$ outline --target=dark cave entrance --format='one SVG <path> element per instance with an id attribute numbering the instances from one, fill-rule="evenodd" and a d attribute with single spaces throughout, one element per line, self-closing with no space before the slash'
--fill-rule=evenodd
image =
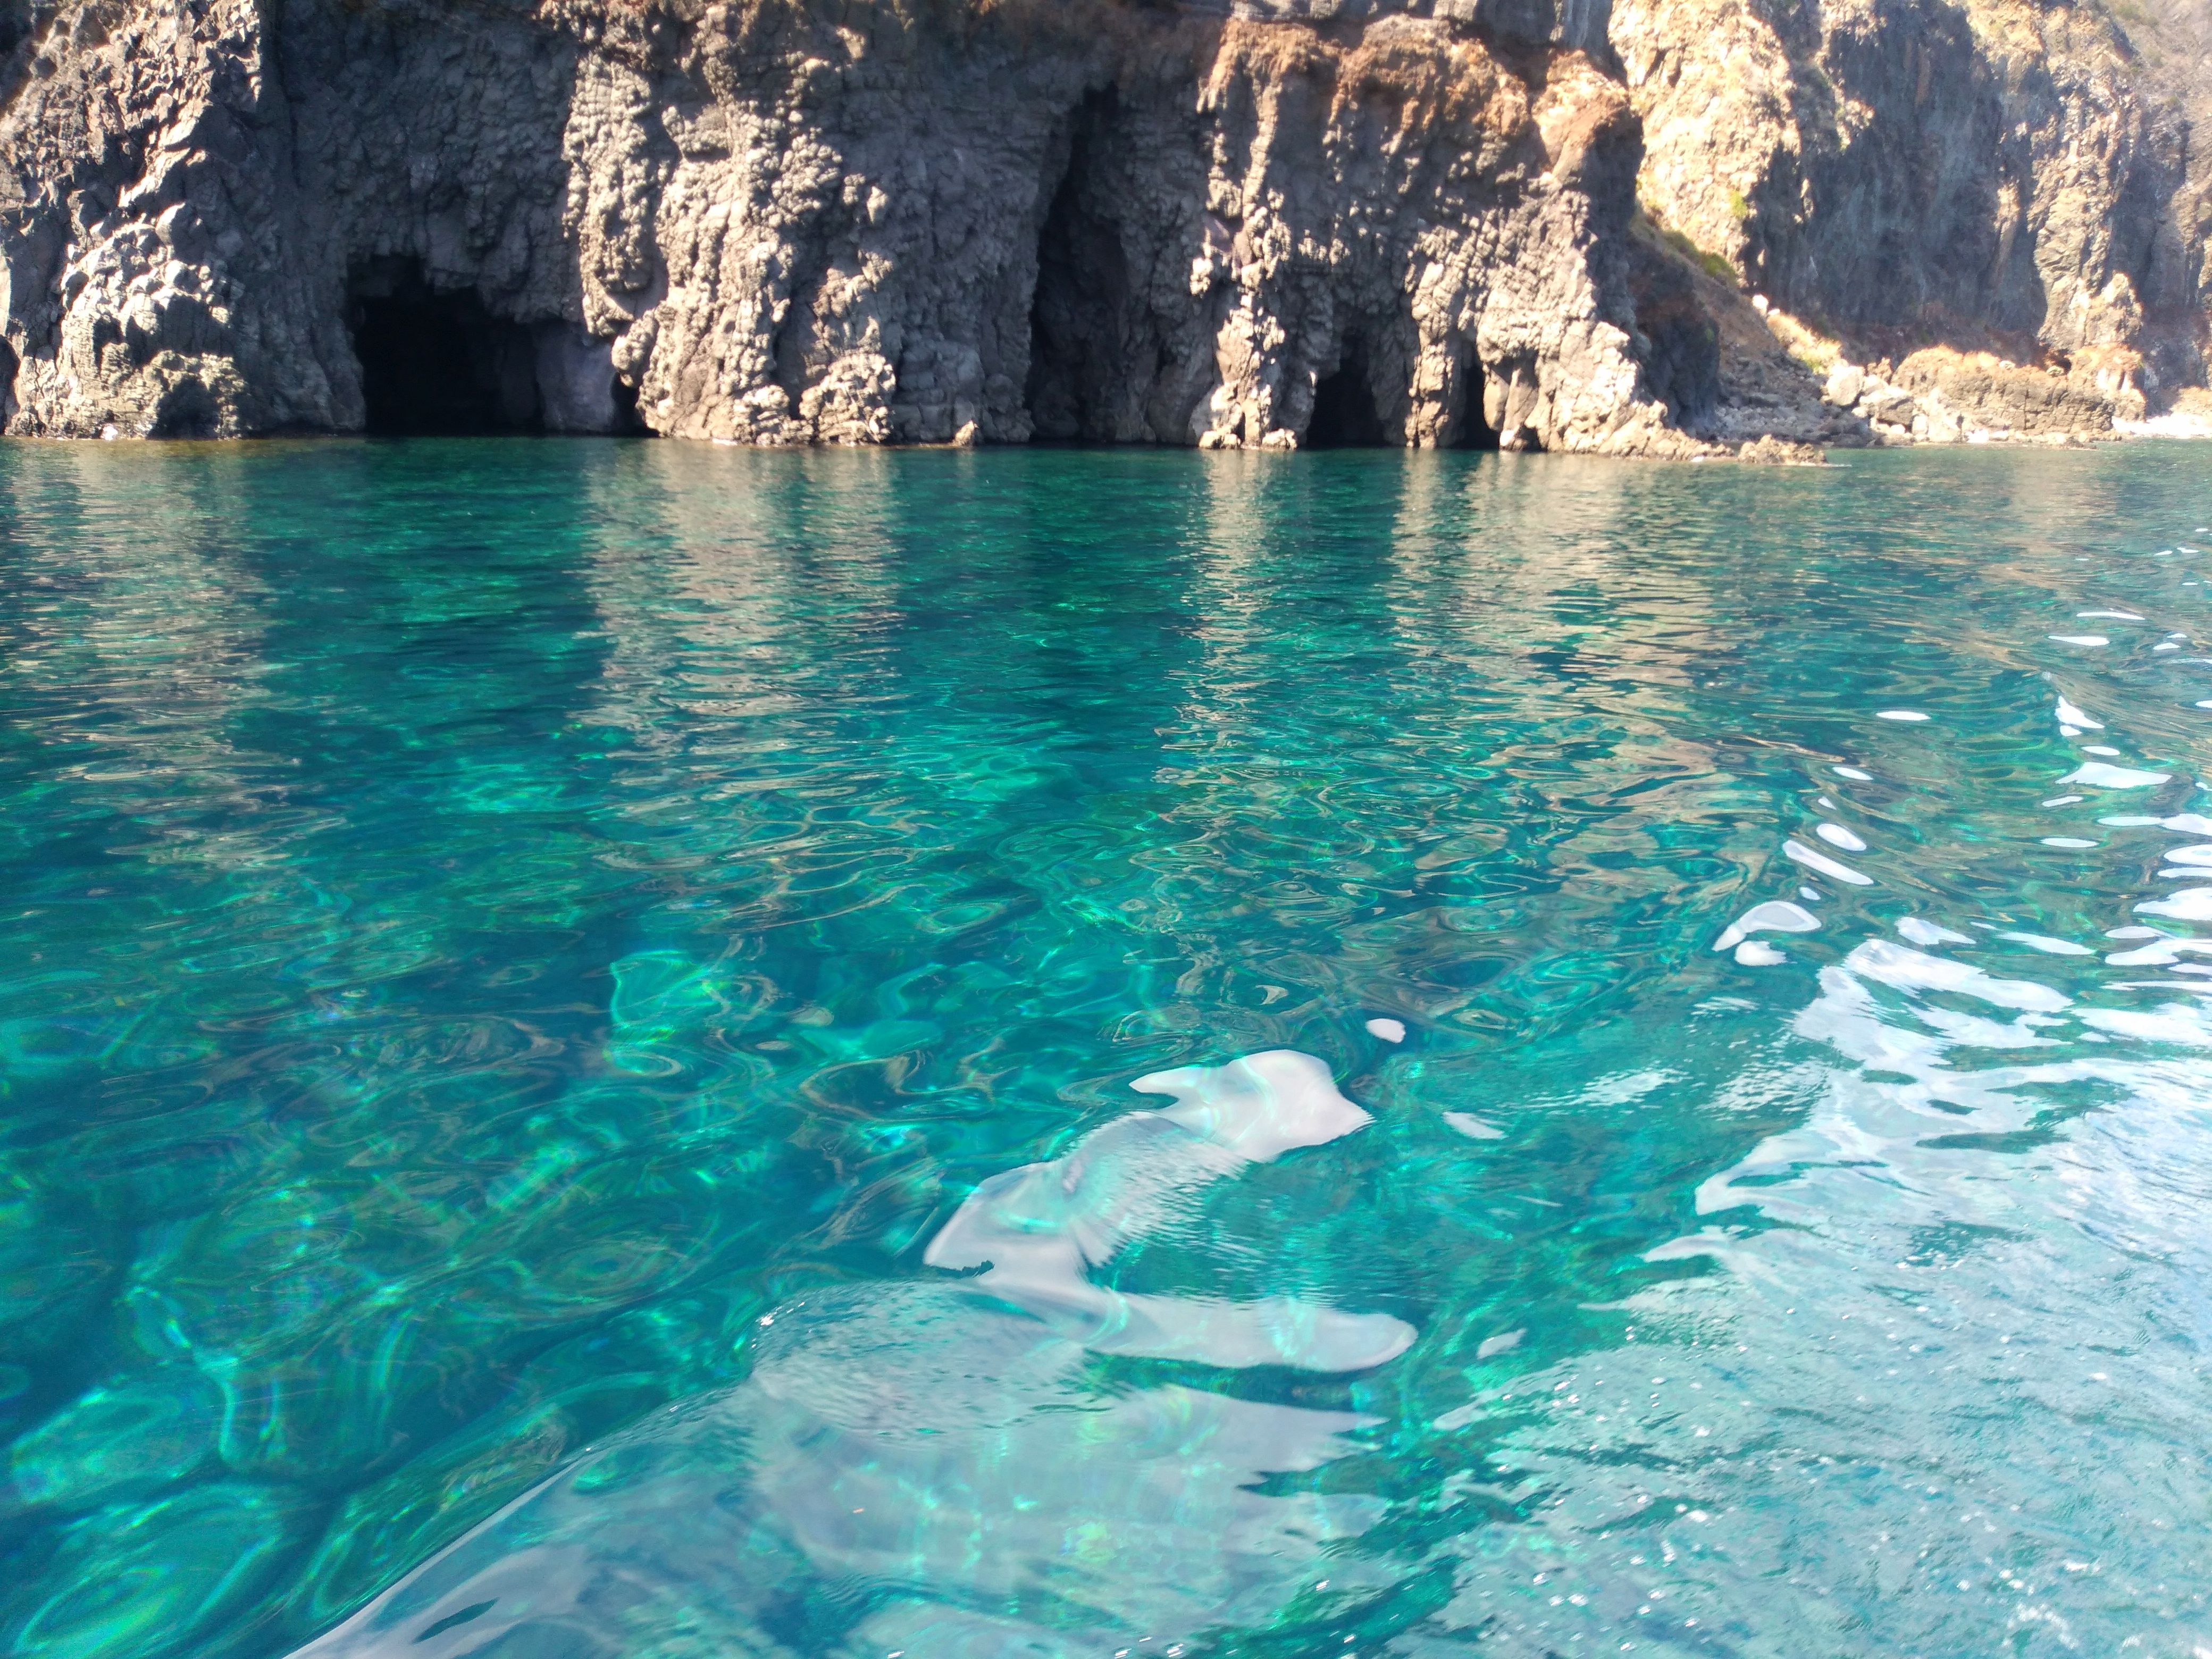
<path id="1" fill-rule="evenodd" d="M 1395 431 L 1376 392 L 1372 356 L 1364 333 L 1355 331 L 1342 343 L 1338 367 L 1316 382 L 1304 448 L 1398 447 L 1414 440 L 1414 432 L 1434 429 L 1414 422 L 1426 412 L 1418 409 L 1407 415 L 1405 432 Z M 1447 447 L 1466 451 L 1494 451 L 1499 447 L 1498 435 L 1484 420 L 1484 375 L 1480 362 L 1470 356 L 1460 364 L 1454 393 L 1457 404 L 1445 429 L 1452 434 Z"/>
<path id="2" fill-rule="evenodd" d="M 1344 342 L 1337 369 L 1317 382 L 1304 447 L 1311 449 L 1395 447 L 1386 430 L 1373 386 L 1364 343 L 1355 337 Z"/>
<path id="3" fill-rule="evenodd" d="M 1485 420 L 1485 377 L 1480 362 L 1470 358 L 1464 367 L 1460 376 L 1462 402 L 1455 434 L 1449 447 L 1460 451 L 1497 451 L 1500 446 L 1498 434 Z"/>
<path id="4" fill-rule="evenodd" d="M 465 435 L 538 433 L 544 429 L 538 380 L 536 343 L 531 325 L 494 317 L 471 289 L 440 290 L 428 285 L 418 262 L 380 260 L 357 271 L 349 287 L 349 323 L 362 374 L 366 431 L 372 435 Z"/>
<path id="5" fill-rule="evenodd" d="M 1109 129 L 1118 112 L 1118 97 L 1111 87 L 1086 94 L 1073 119 L 1067 165 L 1047 211 L 1039 235 L 1026 396 L 1035 439 L 1048 441 L 1114 441 L 1118 436 L 1110 401 L 1113 389 L 1126 379 L 1124 322 L 1129 309 L 1131 285 L 1120 224 L 1100 212 L 1093 182 Z"/>
<path id="6" fill-rule="evenodd" d="M 187 377 L 171 387 L 159 401 L 145 435 L 157 439 L 210 439 L 219 435 L 220 416 L 216 403 L 200 380 Z"/>

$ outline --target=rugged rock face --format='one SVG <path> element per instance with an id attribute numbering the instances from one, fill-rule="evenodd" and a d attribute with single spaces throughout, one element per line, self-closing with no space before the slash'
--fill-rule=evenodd
<path id="1" fill-rule="evenodd" d="M 2147 116 L 2103 13 L 2008 0 L 1803 3 L 1785 19 L 1724 0 L 1267 0 L 1223 15 L 1124 0 L 16 0 L 0 132 L 0 410 L 13 434 L 181 436 L 362 428 L 630 430 L 757 443 L 1024 441 L 1034 437 L 1285 447 L 1313 442 L 1486 443 L 1614 453 L 1684 454 L 1771 432 L 1796 441 L 1869 441 L 1884 435 L 1752 313 L 1735 276 L 1869 356 L 1938 343 L 2093 358 L 2135 396 L 2203 379 L 2204 229 L 2173 207 L 2191 170 L 2185 119 Z"/>
<path id="2" fill-rule="evenodd" d="M 1545 41 L 1514 58 L 1443 21 L 1395 16 L 1346 31 L 1087 4 L 708 8 L 696 15 L 414 5 L 84 0 L 47 26 L 9 110 L 4 241 L 14 432 L 181 434 L 354 428 L 413 380 L 465 380 L 471 418 L 765 442 L 1022 441 L 1036 434 L 1208 444 L 1291 444 L 1310 432 L 1427 445 L 1480 438 L 1589 451 L 1680 448 L 1613 243 L 1632 211 L 1637 130 L 1622 88 L 1583 52 Z"/>
<path id="3" fill-rule="evenodd" d="M 2121 402 L 2203 381 L 2206 307 L 2204 231 L 2188 187 L 2192 139 L 2185 117 L 2158 107 L 2128 40 L 2101 9 L 2059 0 L 1620 0 L 1611 30 L 1647 139 L 1641 186 L 1646 210 L 1779 307 L 1836 333 L 1861 362 L 1937 344 L 2056 368 L 2118 380 L 2087 395 Z"/>

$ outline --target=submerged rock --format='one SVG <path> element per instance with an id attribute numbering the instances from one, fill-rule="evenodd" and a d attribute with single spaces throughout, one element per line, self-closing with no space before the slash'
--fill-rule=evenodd
<path id="1" fill-rule="evenodd" d="M 451 1659 L 495 1651 L 611 1658 L 647 1650 L 735 1655 L 933 1653 L 1107 1653 L 1151 1644 L 1175 1654 L 1184 1635 L 1275 1617 L 1322 1577 L 1367 1589 L 1376 1575 L 1344 1548 L 1382 1520 L 1388 1503 L 1352 1483 L 1302 1479 L 1354 1455 L 1377 1419 L 1351 1410 L 1193 1385 L 1200 1376 L 1281 1367 L 1323 1376 L 1386 1364 L 1413 1340 L 1413 1328 L 1385 1313 L 1345 1311 L 1306 1297 L 1123 1292 L 1089 1277 L 1132 1245 L 1188 1232 L 1204 1190 L 1303 1149 L 1328 1146 L 1371 1122 L 1314 1056 L 1278 1050 L 1142 1077 L 1133 1086 L 1175 1103 L 1109 1120 L 1054 1159 L 1004 1171 L 979 1185 L 929 1243 L 926 1263 L 971 1276 L 825 1287 L 795 1297 L 757 1317 L 744 1382 L 678 1401 L 575 1457 L 304 1648 L 297 1659 Z M 797 1633 L 790 1609 L 836 1603 L 842 1640 Z M 1181 1371 L 1111 1370 L 1105 1361 L 1174 1360 Z"/>
<path id="2" fill-rule="evenodd" d="M 1752 465 L 1819 466 L 1826 464 L 1825 453 L 1817 445 L 1791 441 L 1770 434 L 1741 446 L 1736 453 L 1737 460 Z"/>

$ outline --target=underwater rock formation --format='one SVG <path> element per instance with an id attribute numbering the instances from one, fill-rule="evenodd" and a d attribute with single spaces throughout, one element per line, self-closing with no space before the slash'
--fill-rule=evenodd
<path id="1" fill-rule="evenodd" d="M 0 415 L 15 434 L 216 436 L 294 431 L 640 431 L 751 443 L 1020 442 L 1037 438 L 1267 447 L 1362 442 L 1682 455 L 1771 432 L 1794 441 L 1878 441 L 1869 419 L 1821 399 L 1826 377 L 1744 321 L 1745 284 L 1832 331 L 1861 357 L 1938 345 L 2093 357 L 2121 415 L 2203 376 L 2204 228 L 2188 211 L 2189 126 L 2132 90 L 2121 35 L 2094 6 L 1804 3 L 1780 21 L 1736 0 L 1269 0 L 1210 10 L 1110 0 L 566 0 L 457 6 L 434 0 L 16 0 L 0 122 Z"/>
<path id="2" fill-rule="evenodd" d="M 1114 1382 L 1090 1368 L 1092 1355 L 1146 1356 L 1231 1371 L 1273 1365 L 1328 1376 L 1386 1364 L 1413 1343 L 1413 1328 L 1384 1313 L 1349 1313 L 1307 1298 L 1126 1294 L 1086 1278 L 1131 1243 L 1185 1230 L 1206 1188 L 1301 1148 L 1323 1146 L 1370 1123 L 1313 1055 L 1277 1050 L 1139 1079 L 1133 1087 L 1176 1097 L 1176 1106 L 1109 1121 L 1060 1158 L 1006 1172 L 975 1189 L 929 1246 L 932 1268 L 991 1267 L 975 1277 L 828 1287 L 782 1304 L 757 1321 L 748 1380 L 643 1420 L 520 1497 L 295 1656 L 295 1659 L 452 1659 L 496 1650 L 611 1659 L 644 1650 L 737 1656 L 787 1655 L 793 1604 L 846 1597 L 852 1612 L 840 1655 L 1109 1652 L 1156 1640 L 1164 1654 L 1183 1651 L 1172 1632 L 1269 1616 L 1323 1572 L 1365 1577 L 1328 1549 L 1371 1528 L 1388 1505 L 1370 1493 L 1276 1489 L 1271 1477 L 1310 1471 L 1352 1454 L 1371 1417 L 1204 1390 L 1168 1378 Z"/>

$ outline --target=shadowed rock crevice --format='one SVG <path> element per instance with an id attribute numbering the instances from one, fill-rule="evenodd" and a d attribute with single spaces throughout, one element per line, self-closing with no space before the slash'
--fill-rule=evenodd
<path id="1" fill-rule="evenodd" d="M 213 396 L 198 380 L 187 378 L 171 386 L 158 404 L 146 435 L 158 439 L 211 439 L 220 434 L 220 412 Z"/>
<path id="2" fill-rule="evenodd" d="M 1087 94 L 1073 119 L 1066 170 L 1050 203 L 1039 235 L 1036 281 L 1030 319 L 1030 360 L 1025 396 L 1036 439 L 1105 442 L 1142 434 L 1123 432 L 1116 418 L 1117 391 L 1130 375 L 1127 357 L 1133 295 L 1120 223 L 1101 210 L 1097 174 L 1119 102 L 1111 88 Z"/>
<path id="3" fill-rule="evenodd" d="M 1498 434 L 1483 419 L 1485 380 L 1479 363 L 1471 358 L 1461 372 L 1458 390 L 1462 401 L 1447 447 L 1456 450 L 1495 451 L 1499 447 Z"/>
<path id="4" fill-rule="evenodd" d="M 1677 424 L 1692 431 L 1705 430 L 1720 398 L 1721 336 L 1713 313 L 1726 296 L 1717 291 L 1711 305 L 1700 295 L 1698 276 L 1681 256 L 1667 247 L 1648 224 L 1638 224 L 1626 243 L 1628 280 L 1638 332 L 1644 337 L 1641 354 L 1650 390 L 1667 405 Z"/>
<path id="5" fill-rule="evenodd" d="M 1396 447 L 1400 440 L 1387 428 L 1375 391 L 1368 353 L 1364 340 L 1355 336 L 1345 343 L 1336 370 L 1322 377 L 1315 387 L 1313 408 L 1304 441 L 1305 448 L 1334 448 Z"/>

